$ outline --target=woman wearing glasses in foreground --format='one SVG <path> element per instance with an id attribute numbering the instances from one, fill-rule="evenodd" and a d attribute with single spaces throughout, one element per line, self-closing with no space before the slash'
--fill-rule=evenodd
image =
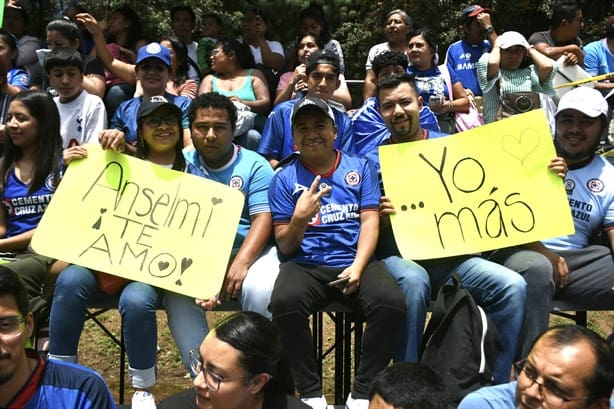
<path id="1" fill-rule="evenodd" d="M 310 409 L 294 395 L 294 384 L 287 357 L 281 346 L 276 329 L 272 322 L 255 312 L 238 312 L 218 322 L 215 328 L 209 333 L 200 346 L 199 350 L 191 352 L 193 370 L 197 375 L 193 382 L 194 388 L 172 396 L 160 402 L 158 409 L 189 409 L 194 408 L 205 409 Z"/>

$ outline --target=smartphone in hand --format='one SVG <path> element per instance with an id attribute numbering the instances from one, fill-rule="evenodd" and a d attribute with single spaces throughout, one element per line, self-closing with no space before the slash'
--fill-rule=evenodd
<path id="1" fill-rule="evenodd" d="M 350 277 L 348 276 L 329 282 L 327 285 L 329 287 L 335 287 L 340 286 L 338 285 L 348 282 Z"/>

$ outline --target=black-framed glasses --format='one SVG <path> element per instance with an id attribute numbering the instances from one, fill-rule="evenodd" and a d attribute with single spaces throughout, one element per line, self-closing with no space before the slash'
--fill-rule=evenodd
<path id="1" fill-rule="evenodd" d="M 178 125 L 179 121 L 178 117 L 174 116 L 149 116 L 144 119 L 144 123 L 148 126 L 154 128 L 152 127 L 157 127 L 164 123 L 169 126 L 173 126 Z"/>
<path id="2" fill-rule="evenodd" d="M 208 389 L 213 392 L 218 392 L 220 388 L 221 383 L 236 380 L 251 378 L 251 376 L 231 377 L 224 377 L 216 373 L 212 370 L 204 366 L 198 350 L 189 350 L 190 360 L 190 368 L 195 376 L 199 376 L 202 372 L 205 383 Z"/>
<path id="3" fill-rule="evenodd" d="M 525 389 L 530 388 L 533 384 L 537 384 L 539 392 L 543 400 L 549 407 L 558 408 L 571 401 L 592 399 L 592 396 L 576 397 L 572 397 L 553 382 L 547 378 L 542 377 L 542 382 L 537 381 L 540 375 L 534 367 L 525 359 L 514 364 L 515 376 L 518 382 L 520 388 Z"/>
<path id="4" fill-rule="evenodd" d="M 14 339 L 20 336 L 23 332 L 25 328 L 24 321 L 25 323 L 25 317 L 13 316 L 11 317 L 6 317 L 0 318 L 0 339 L 4 341 L 9 341 Z"/>

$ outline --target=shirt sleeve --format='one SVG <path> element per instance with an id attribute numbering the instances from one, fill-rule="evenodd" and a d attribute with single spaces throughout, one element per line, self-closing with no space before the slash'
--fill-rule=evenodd
<path id="1" fill-rule="evenodd" d="M 270 212 L 268 192 L 273 176 L 273 171 L 268 163 L 259 156 L 259 160 L 255 162 L 249 186 L 249 190 L 247 194 L 248 198 L 248 208 L 250 216 L 257 214 Z"/>
<path id="2" fill-rule="evenodd" d="M 283 150 L 284 132 L 284 124 L 283 105 L 277 105 L 270 113 L 264 127 L 259 145 L 257 149 L 257 152 L 266 157 L 281 160 L 281 154 Z"/>
<path id="3" fill-rule="evenodd" d="M 381 193 L 380 191 L 378 177 L 373 163 L 369 160 L 364 160 L 363 173 L 363 181 L 361 187 L 361 202 L 360 207 L 361 211 L 368 210 L 378 210 Z"/>
<path id="4" fill-rule="evenodd" d="M 84 143 L 99 144 L 98 136 L 101 131 L 107 127 L 107 115 L 105 106 L 102 100 L 98 97 L 96 97 L 90 108 L 86 122 L 87 126 L 86 132 L 84 136 Z"/>
<path id="5" fill-rule="evenodd" d="M 286 168 L 273 176 L 269 191 L 268 192 L 269 204 L 272 214 L 273 224 L 285 224 L 289 223 L 295 208 L 295 204 L 291 189 L 289 187 L 286 183 L 286 176 L 290 169 Z"/>
<path id="6" fill-rule="evenodd" d="M 477 63 L 477 76 L 479 85 L 483 93 L 489 92 L 494 86 L 498 79 L 498 75 L 495 75 L 492 79 L 488 80 L 487 77 L 487 73 L 489 53 L 484 53 L 480 58 Z"/>

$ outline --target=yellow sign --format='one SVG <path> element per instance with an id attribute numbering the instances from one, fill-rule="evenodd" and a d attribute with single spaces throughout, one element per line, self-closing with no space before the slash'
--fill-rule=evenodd
<path id="1" fill-rule="evenodd" d="M 176 292 L 198 298 L 207 298 L 217 293 L 221 287 L 226 270 L 244 201 L 242 193 L 225 185 L 192 175 L 167 169 L 126 155 L 105 151 L 96 146 L 88 145 L 88 158 L 71 163 L 33 236 L 32 247 L 37 253 Z"/>
<path id="2" fill-rule="evenodd" d="M 536 110 L 458 134 L 430 140 L 383 146 L 378 148 L 385 191 L 396 211 L 391 220 L 397 246 L 405 259 L 427 259 L 478 252 L 531 242 L 572 233 L 574 228 L 562 180 L 546 168 L 548 164 L 556 155 L 545 114 L 542 110 Z"/>

